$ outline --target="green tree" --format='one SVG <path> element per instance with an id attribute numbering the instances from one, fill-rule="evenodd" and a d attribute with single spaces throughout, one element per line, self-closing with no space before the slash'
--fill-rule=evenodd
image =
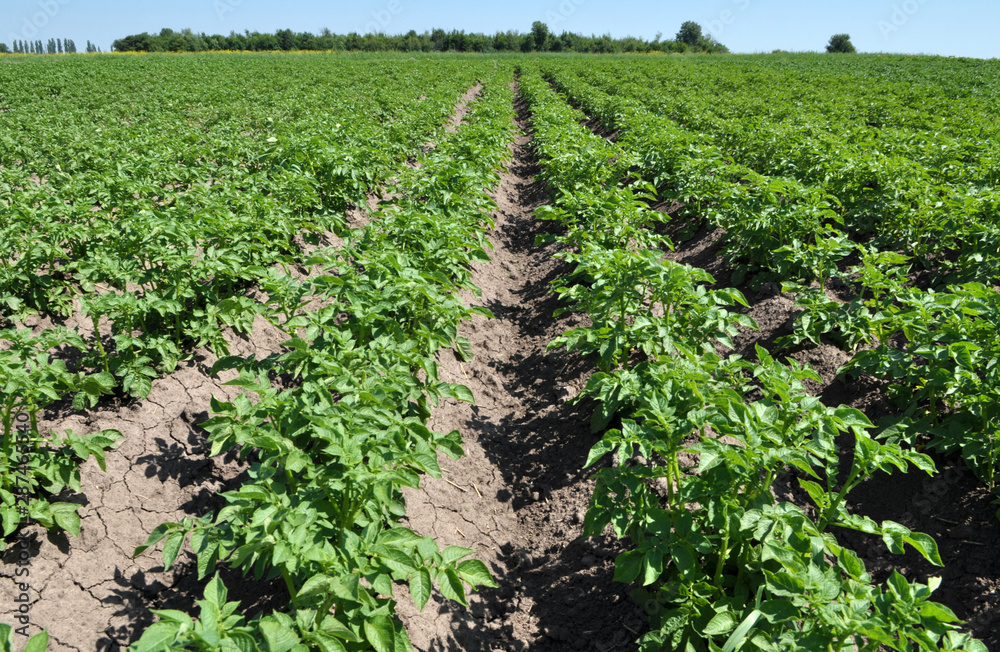
<path id="1" fill-rule="evenodd" d="M 693 21 L 685 21 L 674 39 L 692 48 L 698 47 L 703 41 L 703 34 L 702 27 L 697 23 Z"/>
<path id="2" fill-rule="evenodd" d="M 535 21 L 532 25 L 532 42 L 536 51 L 547 51 L 548 47 L 548 41 L 550 34 L 547 24 L 540 21 Z"/>
<path id="3" fill-rule="evenodd" d="M 282 30 L 278 30 L 275 35 L 278 43 L 278 48 L 285 51 L 289 51 L 295 48 L 295 35 L 291 29 L 286 29 Z"/>
<path id="4" fill-rule="evenodd" d="M 851 54 L 856 53 L 856 48 L 851 42 L 849 34 L 837 34 L 832 36 L 829 43 L 826 48 L 828 53 L 844 53 Z"/>

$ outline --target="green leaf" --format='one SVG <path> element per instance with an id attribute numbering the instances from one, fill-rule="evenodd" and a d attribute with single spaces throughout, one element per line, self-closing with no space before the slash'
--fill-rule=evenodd
<path id="1" fill-rule="evenodd" d="M 204 598 L 210 603 L 221 609 L 226 603 L 228 592 L 218 573 L 209 582 L 205 587 Z"/>
<path id="2" fill-rule="evenodd" d="M 337 581 L 335 579 L 325 575 L 317 574 L 308 579 L 299 590 L 296 596 L 297 600 L 302 600 L 320 595 L 327 595 L 333 592 L 333 588 Z"/>
<path id="3" fill-rule="evenodd" d="M 976 639 L 970 639 L 966 641 L 965 640 L 963 650 L 966 652 L 989 652 L 989 651 L 985 644 L 980 641 Z"/>
<path id="4" fill-rule="evenodd" d="M 920 470 L 930 475 L 934 475 L 936 472 L 936 468 L 932 458 L 925 454 L 914 451 L 907 450 L 904 454 L 907 460 L 909 461 Z"/>
<path id="5" fill-rule="evenodd" d="M 458 567 L 458 572 L 460 576 L 464 581 L 473 586 L 486 586 L 492 588 L 497 588 L 498 586 L 485 564 L 481 561 L 476 559 L 462 561 Z"/>
<path id="6" fill-rule="evenodd" d="M 387 573 L 383 573 L 374 577 L 371 581 L 371 587 L 376 593 L 387 596 L 393 596 L 393 578 Z"/>
<path id="7" fill-rule="evenodd" d="M 767 586 L 775 595 L 795 598 L 800 596 L 804 593 L 805 587 L 803 580 L 786 573 L 772 573 L 765 570 L 765 575 L 767 579 Z"/>
<path id="8" fill-rule="evenodd" d="M 425 539 L 408 528 L 402 527 L 394 527 L 379 534 L 378 543 L 384 545 L 414 545 Z"/>
<path id="9" fill-rule="evenodd" d="M 329 615 L 324 618 L 321 627 L 321 631 L 325 633 L 346 641 L 354 643 L 360 643 L 363 639 L 338 620 L 333 615 Z"/>
<path id="10" fill-rule="evenodd" d="M 173 565 L 177 557 L 184 542 L 186 534 L 183 530 L 179 530 L 172 533 L 167 539 L 163 547 L 163 557 L 165 570 L 169 570 Z"/>
<path id="11" fill-rule="evenodd" d="M 460 336 L 456 338 L 456 351 L 463 362 L 472 362 L 474 358 L 471 342 L 466 338 Z"/>
<path id="12" fill-rule="evenodd" d="M 47 652 L 49 640 L 49 636 L 45 630 L 31 637 L 23 649 L 23 652 Z"/>
<path id="13" fill-rule="evenodd" d="M 723 649 L 723 652 L 738 652 L 749 639 L 748 635 L 756 624 L 762 614 L 759 610 L 754 610 L 749 614 L 728 639 Z"/>
<path id="14" fill-rule="evenodd" d="M 0 652 L 13 652 L 13 628 L 9 625 L 4 623 L 0 623 Z"/>
<path id="15" fill-rule="evenodd" d="M 443 572 L 440 582 L 440 588 L 442 595 L 448 599 L 455 601 L 464 606 L 468 606 L 464 586 L 459 576 L 455 570 L 448 569 Z"/>
<path id="16" fill-rule="evenodd" d="M 175 623 L 181 625 L 185 625 L 189 628 L 193 626 L 193 619 L 185 613 L 177 610 L 158 610 L 154 609 L 150 611 L 164 622 Z"/>
<path id="17" fill-rule="evenodd" d="M 643 585 L 648 586 L 657 581 L 663 572 L 663 554 L 658 548 L 651 548 L 646 551 L 643 561 L 643 575 L 644 573 Z"/>
<path id="18" fill-rule="evenodd" d="M 105 371 L 100 373 L 88 376 L 80 382 L 77 389 L 84 394 L 78 394 L 73 403 L 76 404 L 77 400 L 86 401 L 86 397 L 89 397 L 91 405 L 94 405 L 102 395 L 111 393 L 116 385 L 115 377 Z"/>
<path id="19" fill-rule="evenodd" d="M 639 550 L 634 550 L 622 554 L 617 557 L 615 561 L 615 566 L 614 581 L 623 583 L 630 584 L 636 580 L 642 571 L 645 558 L 645 554 Z"/>
<path id="20" fill-rule="evenodd" d="M 612 452 L 617 444 L 610 440 L 606 439 L 602 439 L 594 445 L 590 451 L 584 469 L 590 468 L 606 455 Z"/>
<path id="21" fill-rule="evenodd" d="M 409 584 L 410 592 L 416 605 L 422 611 L 430 597 L 432 588 L 432 582 L 429 570 L 425 567 L 423 567 L 411 576 Z"/>
<path id="22" fill-rule="evenodd" d="M 146 543 L 136 548 L 133 554 L 133 558 L 134 558 L 141 554 L 146 550 L 155 545 L 166 536 L 167 532 L 179 524 L 174 523 L 162 523 L 155 528 L 148 537 Z"/>
<path id="23" fill-rule="evenodd" d="M 738 621 L 737 615 L 730 611 L 725 611 L 717 613 L 705 627 L 703 633 L 709 636 L 722 636 L 731 633 L 737 625 Z"/>
<path id="24" fill-rule="evenodd" d="M 347 652 L 346 648 L 340 640 L 324 632 L 317 632 L 312 635 L 312 639 L 315 641 L 322 652 Z"/>
<path id="25" fill-rule="evenodd" d="M 828 508 L 830 504 L 830 498 L 826 491 L 817 483 L 809 480 L 798 478 L 799 483 L 806 491 L 814 503 L 820 510 L 824 510 Z"/>
<path id="26" fill-rule="evenodd" d="M 67 532 L 74 536 L 79 536 L 81 525 L 81 519 L 76 510 L 78 506 L 73 504 L 71 509 L 56 509 L 60 504 L 56 504 L 52 506 L 53 508 L 52 513 L 55 524 Z"/>
<path id="27" fill-rule="evenodd" d="M 285 460 L 285 466 L 288 471 L 292 473 L 298 473 L 310 465 L 310 459 L 306 454 L 296 448 L 289 453 Z"/>
<path id="28" fill-rule="evenodd" d="M 939 567 L 944 565 L 939 553 L 938 547 L 934 539 L 929 535 L 922 533 L 912 533 L 903 539 L 908 543 L 922 555 L 926 559 L 931 563 Z"/>
<path id="29" fill-rule="evenodd" d="M 300 642 L 299 638 L 293 630 L 273 620 L 265 620 L 260 622 L 259 626 L 260 632 L 266 642 L 267 648 L 267 652 L 288 652 Z"/>
<path id="30" fill-rule="evenodd" d="M 450 546 L 441 552 L 444 565 L 445 564 L 450 564 L 466 557 L 474 553 L 475 551 L 467 548 L 456 546 Z"/>
<path id="31" fill-rule="evenodd" d="M 905 602 L 910 602 L 913 597 L 913 591 L 911 586 L 904 576 L 895 570 L 886 581 L 887 585 L 896 596 Z"/>
<path id="32" fill-rule="evenodd" d="M 474 395 L 468 387 L 459 384 L 455 384 L 451 386 L 455 399 L 469 403 L 474 405 L 476 403 Z"/>
<path id="33" fill-rule="evenodd" d="M 775 623 L 785 622 L 797 620 L 801 617 L 798 609 L 790 602 L 786 600 L 775 599 L 766 601 L 761 603 L 758 608 L 768 622 Z"/>
<path id="34" fill-rule="evenodd" d="M 135 645 L 135 652 L 160 652 L 168 648 L 175 640 L 180 629 L 180 625 L 176 623 L 170 623 L 161 621 L 153 624 L 145 631 L 139 640 Z"/>
<path id="35" fill-rule="evenodd" d="M 920 610 L 921 618 L 931 620 L 943 623 L 952 623 L 959 622 L 959 619 L 953 611 L 941 604 L 933 602 L 926 602 L 921 605 Z"/>
<path id="36" fill-rule="evenodd" d="M 203 579 L 206 575 L 214 570 L 219 559 L 219 547 L 218 543 L 210 543 L 205 549 L 198 552 L 197 557 L 198 578 Z M 223 602 L 217 603 L 221 606 Z"/>
<path id="37" fill-rule="evenodd" d="M 686 575 L 695 569 L 695 560 L 690 550 L 684 546 L 676 546 L 671 550 L 671 555 L 678 570 L 682 575 Z"/>
<path id="38" fill-rule="evenodd" d="M 364 622 L 364 626 L 365 636 L 376 652 L 394 652 L 394 628 L 392 622 L 387 618 L 383 616 L 377 616 L 369 619 Z"/>
<path id="39" fill-rule="evenodd" d="M 845 571 L 852 577 L 860 580 L 866 573 L 865 566 L 857 554 L 846 548 L 842 548 L 838 557 L 840 564 Z"/>

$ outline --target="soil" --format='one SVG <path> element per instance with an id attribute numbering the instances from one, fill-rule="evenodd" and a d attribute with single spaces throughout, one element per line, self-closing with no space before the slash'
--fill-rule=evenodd
<path id="1" fill-rule="evenodd" d="M 221 384 L 235 376 L 235 372 L 208 376 L 215 357 L 203 349 L 169 376 L 155 382 L 148 399 L 101 406 L 83 415 L 62 407 L 45 413 L 40 429 L 86 433 L 115 428 L 124 435 L 120 448 L 107 454 L 107 473 L 102 472 L 92 459 L 81 467 L 83 492 L 63 499 L 81 504 L 82 524 L 80 538 L 48 533 L 38 525 L 23 528 L 31 555 L 28 575 L 17 578 L 28 583 L 30 633 L 46 629 L 50 636 L 50 650 L 120 650 L 155 619 L 148 609 L 178 609 L 195 613 L 194 599 L 200 599 L 204 584 L 197 579 L 192 557 L 184 554 L 170 571 L 165 571 L 159 551 L 150 551 L 132 560 L 132 553 L 158 524 L 204 514 L 222 507 L 218 494 L 238 487 L 244 481 L 243 468 L 233 457 L 207 458 L 204 437 L 196 424 L 206 419 L 211 396 L 226 400 L 235 399 L 238 389 Z M 278 335 L 262 321 L 251 340 L 230 339 L 233 354 L 265 357 L 277 350 Z M 278 586 L 256 586 L 234 573 L 222 573 L 233 595 L 243 596 L 246 608 L 262 608 L 269 597 L 278 595 Z M 12 545 L 3 555 L 0 602 L 13 606 L 20 593 L 12 580 L 19 549 Z M 14 623 L 9 615 L 3 621 Z"/>
<path id="2" fill-rule="evenodd" d="M 483 88 L 481 84 L 477 84 L 469 89 L 462 96 L 455 106 L 449 121 L 445 128 L 448 133 L 456 133 L 462 124 L 472 102 L 479 97 Z"/>
<path id="3" fill-rule="evenodd" d="M 435 412 L 431 426 L 440 431 L 461 430 L 468 454 L 458 461 L 442 458 L 443 479 L 424 479 L 421 490 L 406 492 L 410 527 L 442 544 L 469 547 L 489 566 L 500 588 L 483 590 L 471 597 L 469 610 L 434 596 L 421 613 L 404 594 L 398 608 L 416 649 L 423 651 L 464 650 L 630 650 L 647 618 L 627 595 L 628 587 L 613 582 L 613 560 L 620 550 L 610 539 L 583 541 L 580 535 L 593 484 L 583 469 L 588 451 L 596 441 L 588 426 L 593 404 L 568 405 L 566 401 L 580 392 L 591 369 L 579 357 L 560 351 L 546 352 L 547 343 L 567 330 L 586 324 L 577 316 L 552 317 L 559 303 L 548 291 L 550 282 L 567 272 L 555 245 L 534 247 L 535 237 L 551 227 L 533 219 L 533 211 L 548 202 L 544 187 L 533 179 L 538 170 L 528 135 L 520 135 L 514 144 L 513 157 L 496 193 L 495 229 L 489 235 L 494 247 L 489 263 L 475 265 L 473 281 L 482 291 L 482 297 L 466 296 L 465 301 L 490 308 L 496 319 L 475 317 L 459 330 L 472 343 L 476 359 L 463 365 L 449 351 L 438 359 L 443 380 L 469 385 L 477 399 L 477 406 L 451 402 Z M 527 131 L 525 106 L 519 106 L 518 128 Z"/>

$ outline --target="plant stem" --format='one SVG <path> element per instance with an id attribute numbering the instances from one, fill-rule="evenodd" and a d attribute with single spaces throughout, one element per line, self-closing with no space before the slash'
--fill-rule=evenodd
<path id="1" fill-rule="evenodd" d="M 102 342 L 99 330 L 99 317 L 92 317 L 92 321 L 96 343 L 102 358 L 103 365 L 105 372 L 110 373 L 108 357 Z"/>
<path id="2" fill-rule="evenodd" d="M 727 560 L 729 552 L 729 540 L 730 534 L 729 530 L 728 509 L 728 505 L 723 509 L 724 529 L 723 539 L 714 579 L 715 585 L 721 588 L 722 584 L 722 577 L 725 561 Z"/>
<path id="3" fill-rule="evenodd" d="M 9 399 L 2 415 L 3 433 L 3 445 L 2 449 L 3 459 L 3 466 L 6 470 L 10 456 L 10 442 L 12 431 L 13 422 L 12 415 L 14 404 L 13 397 Z"/>
<path id="4" fill-rule="evenodd" d="M 290 599 L 294 601 L 297 595 L 297 592 L 292 581 L 292 579 L 286 567 L 283 563 L 281 570 L 282 576 L 284 580 L 290 596 Z"/>
<path id="5" fill-rule="evenodd" d="M 833 516 L 848 493 L 853 487 L 859 473 L 857 466 L 854 466 L 848 479 L 845 483 L 841 490 L 824 515 L 824 518 L 818 523 L 817 527 L 821 533 L 825 530 L 832 520 Z"/>

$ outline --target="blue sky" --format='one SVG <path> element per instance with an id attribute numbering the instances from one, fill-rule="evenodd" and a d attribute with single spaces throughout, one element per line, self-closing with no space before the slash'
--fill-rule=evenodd
<path id="1" fill-rule="evenodd" d="M 1000 41 L 995 31 L 1000 22 L 1000 2 L 988 0 L 709 0 L 703 2 L 618 0 L 509 0 L 487 3 L 422 0 L 355 0 L 351 2 L 323 2 L 319 0 L 177 0 L 168 3 L 115 0 L 5 0 L 0 22 L 0 40 L 9 44 L 15 39 L 73 38 L 81 50 L 89 38 L 106 50 L 115 38 L 144 31 L 155 32 L 165 27 L 223 34 L 245 30 L 272 31 L 283 28 L 317 32 L 325 26 L 338 33 L 382 30 L 392 34 L 438 27 L 470 31 L 529 30 L 533 20 L 547 21 L 551 30 L 652 38 L 660 31 L 665 39 L 673 36 L 684 20 L 694 20 L 736 52 L 787 50 L 822 50 L 832 34 L 847 32 L 860 51 L 918 53 L 987 58 L 1000 57 Z"/>

